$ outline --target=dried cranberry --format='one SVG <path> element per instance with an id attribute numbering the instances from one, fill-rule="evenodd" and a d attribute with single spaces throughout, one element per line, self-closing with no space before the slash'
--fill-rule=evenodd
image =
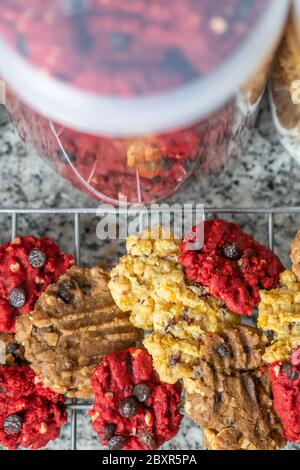
<path id="1" fill-rule="evenodd" d="M 178 354 L 171 356 L 170 361 L 170 367 L 173 368 L 180 362 L 181 354 L 178 353 Z"/>

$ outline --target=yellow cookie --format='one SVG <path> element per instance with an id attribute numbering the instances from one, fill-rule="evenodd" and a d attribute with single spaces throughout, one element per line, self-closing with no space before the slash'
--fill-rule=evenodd
<path id="1" fill-rule="evenodd" d="M 300 346 L 300 283 L 293 272 L 286 270 L 280 275 L 280 287 L 269 291 L 260 291 L 261 301 L 259 305 L 259 309 L 258 326 L 266 331 L 270 331 L 274 333 L 273 342 L 267 349 L 264 358 L 269 363 L 274 361 L 287 359 L 290 355 L 292 350 Z"/>

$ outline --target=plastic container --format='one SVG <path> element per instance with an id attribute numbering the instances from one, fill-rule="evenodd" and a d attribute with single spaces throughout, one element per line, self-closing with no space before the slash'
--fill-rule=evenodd
<path id="1" fill-rule="evenodd" d="M 64 0 L 7 0 L 1 5 L 0 26 L 0 73 L 7 86 L 6 105 L 23 139 L 35 147 L 43 158 L 52 163 L 60 174 L 96 199 L 116 204 L 135 202 L 154 202 L 173 193 L 196 171 L 200 177 L 220 169 L 253 124 L 266 81 L 274 51 L 280 39 L 289 6 L 289 0 L 152 0 Z"/>
<path id="2" fill-rule="evenodd" d="M 283 39 L 276 55 L 269 85 L 269 90 L 273 120 L 281 142 L 293 157 L 300 163 L 300 0 L 295 0 L 284 35 Z"/>

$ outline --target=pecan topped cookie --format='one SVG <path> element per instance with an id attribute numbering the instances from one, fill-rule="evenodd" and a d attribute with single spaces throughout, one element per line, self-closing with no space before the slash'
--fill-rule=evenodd
<path id="1" fill-rule="evenodd" d="M 64 393 L 68 396 L 84 398 L 93 396 L 91 384 L 91 375 L 103 356 L 117 350 L 133 346 L 140 338 L 140 332 L 130 324 L 128 313 L 120 311 L 111 296 L 108 287 L 108 275 L 99 267 L 87 269 L 74 266 L 64 275 L 60 278 L 58 283 L 49 286 L 39 299 L 33 311 L 29 316 L 20 317 L 17 323 L 17 340 L 25 345 L 25 358 L 31 363 L 32 369 L 41 376 L 45 385 L 60 393 Z"/>

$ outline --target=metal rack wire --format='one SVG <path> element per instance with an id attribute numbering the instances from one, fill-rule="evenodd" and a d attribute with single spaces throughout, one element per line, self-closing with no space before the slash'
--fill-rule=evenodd
<path id="1" fill-rule="evenodd" d="M 74 248 L 76 263 L 80 265 L 81 241 L 81 230 L 80 219 L 82 215 L 87 215 L 101 217 L 101 215 L 106 215 L 110 212 L 115 212 L 119 215 L 134 215 L 146 213 L 146 209 L 115 209 L 106 207 L 104 208 L 73 208 L 63 209 L 59 208 L 35 209 L 0 209 L 0 215 L 6 215 L 11 217 L 11 238 L 14 239 L 18 233 L 18 220 L 19 216 L 30 215 L 58 215 L 73 216 Z M 212 208 L 208 207 L 204 209 L 205 216 L 217 214 L 224 215 L 258 215 L 266 217 L 266 226 L 268 237 L 268 245 L 271 250 L 274 246 L 274 224 L 276 215 L 300 215 L 300 207 L 261 208 Z M 73 399 L 67 402 L 67 407 L 70 412 L 70 450 L 76 450 L 77 446 L 77 415 L 78 411 L 88 411 L 91 407 L 91 402 Z"/>

